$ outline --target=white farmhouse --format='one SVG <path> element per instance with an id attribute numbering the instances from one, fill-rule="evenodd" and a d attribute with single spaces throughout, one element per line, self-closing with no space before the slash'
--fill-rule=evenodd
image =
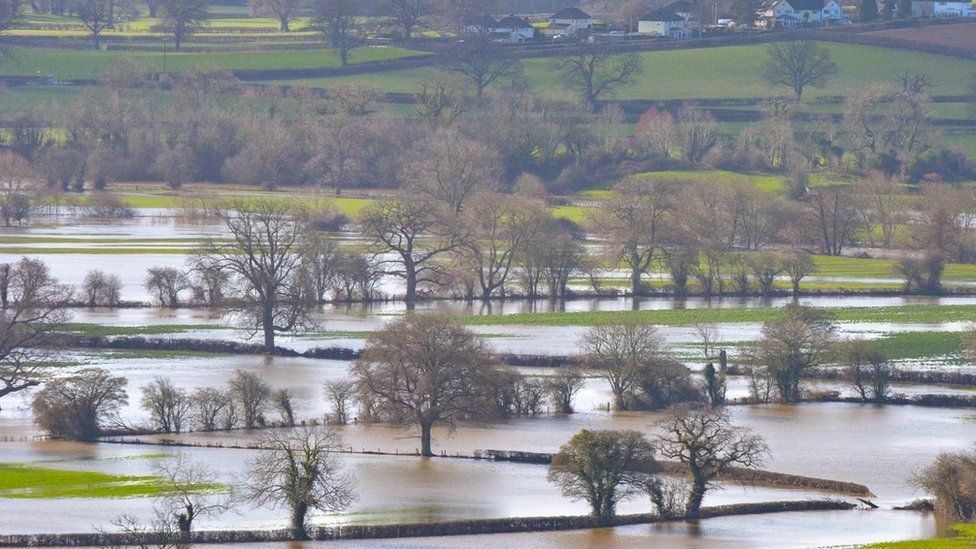
<path id="1" fill-rule="evenodd" d="M 665 9 L 654 10 L 642 17 L 638 21 L 638 33 L 654 36 L 664 36 L 672 38 L 685 38 L 689 37 L 691 33 L 686 27 L 686 20 L 680 15 L 672 11 Z"/>
<path id="2" fill-rule="evenodd" d="M 843 10 L 836 0 L 775 0 L 768 7 L 763 15 L 768 27 L 798 28 L 828 26 L 843 19 Z"/>
<path id="3" fill-rule="evenodd" d="M 970 1 L 943 1 L 921 0 L 912 0 L 912 16 L 917 17 L 947 18 L 966 17 L 976 17 L 976 4 Z"/>
<path id="4" fill-rule="evenodd" d="M 578 8 L 572 7 L 561 9 L 554 14 L 548 19 L 550 29 L 558 29 L 561 33 L 574 34 L 588 33 L 593 29 L 594 21 L 590 15 Z"/>
<path id="5" fill-rule="evenodd" d="M 510 15 L 499 20 L 493 28 L 491 33 L 495 40 L 511 43 L 522 43 L 533 39 L 535 35 L 535 28 L 525 19 L 514 15 Z"/>

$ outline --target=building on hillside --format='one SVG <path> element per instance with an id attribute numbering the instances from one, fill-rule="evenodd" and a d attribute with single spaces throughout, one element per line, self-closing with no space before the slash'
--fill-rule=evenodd
<path id="1" fill-rule="evenodd" d="M 549 34 L 558 33 L 564 33 L 569 35 L 582 34 L 587 34 L 592 31 L 594 24 L 594 20 L 590 15 L 578 8 L 572 7 L 559 10 L 548 19 L 547 30 Z"/>
<path id="2" fill-rule="evenodd" d="M 950 1 L 912 0 L 912 16 L 917 17 L 945 18 L 966 17 L 976 17 L 976 3 L 968 1 Z"/>
<path id="3" fill-rule="evenodd" d="M 492 36 L 496 41 L 517 44 L 532 40 L 535 36 L 536 28 L 525 19 L 514 15 L 510 15 L 497 22 L 491 31 Z"/>
<path id="4" fill-rule="evenodd" d="M 685 18 L 671 10 L 663 9 L 654 10 L 642 17 L 638 21 L 638 33 L 653 36 L 663 36 L 676 39 L 687 38 L 691 36 L 691 31 L 687 28 Z"/>
<path id="5" fill-rule="evenodd" d="M 489 15 L 483 15 L 478 17 L 474 17 L 465 21 L 462 30 L 462 34 L 477 34 L 486 35 L 490 34 L 497 25 L 497 21 Z"/>
<path id="6" fill-rule="evenodd" d="M 840 22 L 844 19 L 842 7 L 835 0 L 775 0 L 765 6 L 760 12 L 760 19 L 766 28 L 804 28 L 829 26 Z"/>

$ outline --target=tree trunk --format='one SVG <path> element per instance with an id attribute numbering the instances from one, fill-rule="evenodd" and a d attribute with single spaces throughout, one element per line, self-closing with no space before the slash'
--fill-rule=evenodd
<path id="1" fill-rule="evenodd" d="M 706 491 L 706 486 L 705 482 L 695 479 L 692 484 L 686 503 L 685 514 L 687 519 L 695 519 L 699 518 L 701 505 Z"/>
<path id="2" fill-rule="evenodd" d="M 638 269 L 634 268 L 631 273 L 632 296 L 638 296 L 644 294 L 641 285 L 641 273 Z"/>
<path id="3" fill-rule="evenodd" d="M 304 539 L 307 537 L 305 529 L 305 517 L 309 507 L 304 503 L 296 503 L 292 510 L 291 517 L 291 524 L 292 534 L 294 538 L 299 540 Z"/>
<path id="4" fill-rule="evenodd" d="M 425 457 L 433 457 L 434 455 L 431 448 L 431 433 L 433 421 L 427 419 L 421 420 L 421 455 Z"/>
<path id="5" fill-rule="evenodd" d="M 275 347 L 275 335 L 274 328 L 273 309 L 269 306 L 265 305 L 262 312 L 262 326 L 264 338 L 264 347 L 266 352 L 270 353 L 274 351 Z"/>
<path id="6" fill-rule="evenodd" d="M 285 32 L 289 32 L 290 30 L 289 25 L 289 21 L 288 17 L 284 16 L 279 16 L 280 30 L 280 31 Z"/>
<path id="7" fill-rule="evenodd" d="M 417 282 L 416 267 L 410 262 L 405 262 L 406 286 L 405 301 L 411 303 L 415 301 L 415 298 Z"/>

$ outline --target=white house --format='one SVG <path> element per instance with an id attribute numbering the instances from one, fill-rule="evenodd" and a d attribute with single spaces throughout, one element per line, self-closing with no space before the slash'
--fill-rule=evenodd
<path id="1" fill-rule="evenodd" d="M 594 22 L 592 17 L 585 12 L 578 8 L 570 7 L 558 11 L 550 17 L 548 21 L 550 29 L 557 29 L 561 32 L 568 34 L 588 33 L 592 30 Z"/>
<path id="2" fill-rule="evenodd" d="M 474 17 L 465 20 L 462 33 L 466 34 L 485 35 L 490 34 L 497 25 L 497 21 L 487 15 L 480 16 Z"/>
<path id="3" fill-rule="evenodd" d="M 775 27 L 795 28 L 827 26 L 843 19 L 843 10 L 836 0 L 775 0 L 763 14 L 767 26 Z"/>
<path id="4" fill-rule="evenodd" d="M 638 21 L 638 33 L 654 36 L 665 36 L 673 38 L 685 38 L 689 37 L 691 33 L 686 27 L 686 20 L 680 15 L 672 11 L 664 9 L 658 9 L 651 12 L 642 17 Z"/>
<path id="5" fill-rule="evenodd" d="M 535 28 L 528 21 L 523 18 L 512 15 L 510 15 L 500 20 L 499 20 L 491 30 L 491 34 L 496 40 L 511 43 L 522 43 L 533 39 L 535 35 Z"/>
<path id="6" fill-rule="evenodd" d="M 969 1 L 954 1 L 912 0 L 912 15 L 916 17 L 950 18 L 961 17 L 976 17 L 976 4 Z"/>
<path id="7" fill-rule="evenodd" d="M 687 0 L 678 0 L 663 9 L 671 11 L 682 17 L 687 22 L 697 20 L 699 10 L 695 4 Z"/>

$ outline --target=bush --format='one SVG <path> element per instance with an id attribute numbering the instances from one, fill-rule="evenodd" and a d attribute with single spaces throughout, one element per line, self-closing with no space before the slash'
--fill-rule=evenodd
<path id="1" fill-rule="evenodd" d="M 936 460 L 913 479 L 915 484 L 936 497 L 935 508 L 954 521 L 972 521 L 976 516 L 976 452 L 941 453 Z"/>
<path id="2" fill-rule="evenodd" d="M 52 436 L 83 441 L 93 440 L 101 434 L 103 422 L 117 413 L 121 406 L 127 404 L 127 396 L 124 389 L 127 382 L 124 377 L 112 376 L 106 369 L 90 368 L 50 382 L 35 396 L 32 405 L 36 423 Z"/>
<path id="3" fill-rule="evenodd" d="M 117 219 L 132 218 L 135 213 L 133 209 L 123 203 L 121 199 L 115 194 L 103 192 L 98 192 L 92 194 L 84 204 L 84 213 L 86 217 L 102 219 Z"/>
<path id="4" fill-rule="evenodd" d="M 915 181 L 957 180 L 967 177 L 972 171 L 965 154 L 956 150 L 943 148 L 938 150 L 928 149 L 915 154 L 905 164 L 905 175 Z"/>

